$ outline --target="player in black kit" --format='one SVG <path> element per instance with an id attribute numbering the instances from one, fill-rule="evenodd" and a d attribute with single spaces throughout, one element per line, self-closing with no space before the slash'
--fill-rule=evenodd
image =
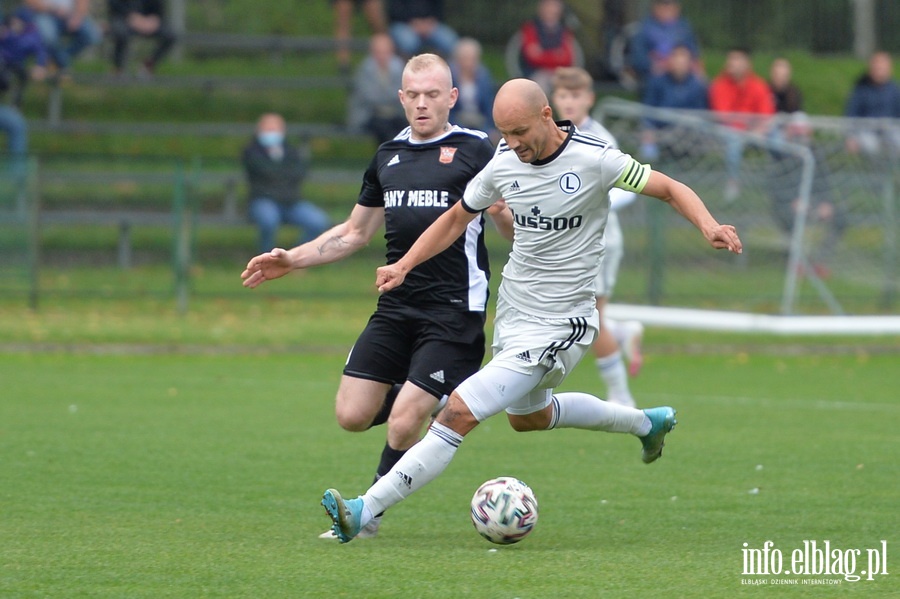
<path id="1" fill-rule="evenodd" d="M 419 438 L 425 423 L 455 386 L 479 369 L 484 353 L 484 330 L 489 270 L 483 238 L 484 217 L 477 218 L 450 248 L 408 273 L 406 284 L 380 297 L 376 310 L 355 344 L 346 363 L 336 399 L 336 415 L 339 425 L 348 431 L 362 431 L 388 419 L 387 440 L 375 477 L 384 475 Z M 361 192 L 349 219 L 310 242 L 289 250 L 277 248 L 251 259 L 242 275 L 244 286 L 252 288 L 295 270 L 341 260 L 366 245 L 384 223 L 388 265 L 400 259 L 418 238 L 436 219 L 460 199 L 466 186 L 491 158 L 494 151 L 485 133 L 453 126 L 447 120 L 458 95 L 446 63 L 437 55 L 425 54 L 411 58 L 405 68 L 399 93 L 410 127 L 379 147 L 364 176 Z M 501 231 L 511 231 L 511 214 L 502 206 L 490 213 Z M 380 518 L 374 519 L 359 536 L 376 535 Z M 334 536 L 328 530 L 322 538 Z"/>

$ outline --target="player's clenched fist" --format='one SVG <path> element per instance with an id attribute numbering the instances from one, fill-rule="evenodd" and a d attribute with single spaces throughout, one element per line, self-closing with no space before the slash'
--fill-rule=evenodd
<path id="1" fill-rule="evenodd" d="M 379 292 L 382 293 L 389 291 L 401 285 L 405 279 L 406 271 L 398 262 L 394 264 L 380 267 L 376 270 L 376 286 Z"/>

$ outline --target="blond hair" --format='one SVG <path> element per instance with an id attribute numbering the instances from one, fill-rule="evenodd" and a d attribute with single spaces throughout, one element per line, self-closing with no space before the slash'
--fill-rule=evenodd
<path id="1" fill-rule="evenodd" d="M 417 55 L 409 59 L 404 68 L 403 74 L 405 78 L 406 73 L 419 73 L 434 68 L 442 69 L 446 74 L 448 81 L 452 82 L 452 77 L 450 68 L 446 61 L 438 55 L 429 53 Z"/>
<path id="2" fill-rule="evenodd" d="M 552 80 L 553 89 L 580 90 L 584 90 L 593 91 L 593 80 L 589 73 L 584 69 L 579 67 L 559 67 L 554 72 Z"/>

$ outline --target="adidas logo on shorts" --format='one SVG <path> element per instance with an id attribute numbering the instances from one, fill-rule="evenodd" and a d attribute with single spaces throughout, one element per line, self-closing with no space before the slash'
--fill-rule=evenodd
<path id="1" fill-rule="evenodd" d="M 430 377 L 440 383 L 445 383 L 444 373 L 442 369 L 431 374 Z"/>
<path id="2" fill-rule="evenodd" d="M 532 359 L 528 350 L 525 351 L 520 353 L 515 356 L 516 358 L 521 360 L 530 364 L 532 361 Z"/>

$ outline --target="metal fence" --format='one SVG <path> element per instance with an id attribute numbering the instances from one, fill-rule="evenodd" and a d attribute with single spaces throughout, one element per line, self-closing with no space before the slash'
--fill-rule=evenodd
<path id="1" fill-rule="evenodd" d="M 900 159 L 900 122 L 890 119 L 854 119 L 781 115 L 765 119 L 755 116 L 694 111 L 675 112 L 612 99 L 602 102 L 597 114 L 626 151 L 648 158 L 664 172 L 693 186 L 720 221 L 737 225 L 745 243 L 745 254 L 734 260 L 711 259 L 706 248 L 691 241 L 695 234 L 678 219 L 656 213 L 654 204 L 640 203 L 637 210 L 620 215 L 627 236 L 634 239 L 622 270 L 643 273 L 645 285 L 630 289 L 634 301 L 684 306 L 684 297 L 693 299 L 697 293 L 686 293 L 685 286 L 709 286 L 700 302 L 760 313 L 795 313 L 870 314 L 894 311 L 898 288 L 898 223 L 897 188 Z"/>

